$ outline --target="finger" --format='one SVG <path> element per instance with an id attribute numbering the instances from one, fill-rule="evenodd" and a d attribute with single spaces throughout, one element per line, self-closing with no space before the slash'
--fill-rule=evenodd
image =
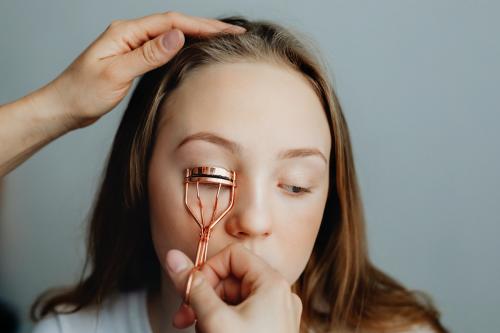
<path id="1" fill-rule="evenodd" d="M 165 64 L 176 54 L 183 45 L 185 40 L 182 32 L 178 29 L 174 29 L 147 42 L 145 44 L 129 53 L 119 56 L 109 66 L 108 70 L 116 72 L 116 78 L 123 82 L 127 82 L 132 80 L 136 77 Z"/>
<path id="2" fill-rule="evenodd" d="M 220 29 L 220 30 L 229 32 L 232 31 L 237 33 L 240 32 L 245 32 L 246 30 L 247 29 L 241 26 L 228 23 L 224 22 L 220 20 L 201 17 L 197 17 L 197 19 L 199 19 L 215 26 Z"/>
<path id="3" fill-rule="evenodd" d="M 221 281 L 215 286 L 215 290 L 218 296 L 226 303 L 232 305 L 237 305 L 243 300 L 241 294 L 241 281 L 233 276 L 229 276 L 229 277 Z"/>
<path id="4" fill-rule="evenodd" d="M 189 303 L 199 321 L 203 322 L 207 321 L 215 312 L 225 311 L 227 306 L 219 297 L 211 285 L 207 281 L 202 272 L 195 270 L 194 272 L 193 281 L 191 289 Z"/>
<path id="5" fill-rule="evenodd" d="M 219 297 L 231 304 L 238 303 L 247 298 L 251 291 L 257 289 L 266 283 L 272 285 L 278 278 L 278 273 L 272 268 L 261 258 L 255 255 L 239 243 L 233 243 L 207 260 L 200 269 L 208 283 Z M 173 282 L 176 289 L 180 295 L 184 295 L 187 280 L 192 270 L 193 264 L 189 258 L 185 254 L 178 250 L 170 250 L 167 254 L 167 264 L 168 272 Z M 170 267 L 176 264 L 183 267 L 180 271 L 176 272 Z"/>
<path id="6" fill-rule="evenodd" d="M 238 243 L 233 243 L 225 248 L 221 251 L 207 260 L 201 269 L 207 279 L 212 285 L 216 285 L 220 281 L 226 280 L 232 275 L 237 279 L 241 281 L 241 292 L 240 296 L 243 300 L 249 295 L 251 291 L 257 289 L 266 283 L 274 281 L 277 272 L 271 267 L 261 258 L 251 252 L 242 245 Z"/>
<path id="7" fill-rule="evenodd" d="M 184 297 L 187 280 L 194 266 L 194 265 L 190 258 L 180 251 L 176 249 L 168 250 L 166 257 L 166 262 L 167 272 L 172 281 L 175 288 L 181 297 Z M 191 308 L 186 306 L 183 301 L 172 319 L 172 325 L 178 329 L 182 329 L 191 326 L 195 320 L 196 316 Z"/>
<path id="8" fill-rule="evenodd" d="M 191 307 L 188 306 L 184 303 L 182 303 L 177 311 L 174 315 L 172 322 L 172 324 L 175 328 L 179 329 L 183 329 L 192 325 L 195 321 L 196 317 L 194 312 Z"/>
<path id="9" fill-rule="evenodd" d="M 102 36 L 95 44 L 96 53 L 106 52 L 110 41 L 121 41 L 121 52 L 115 49 L 113 55 L 122 54 L 138 47 L 145 42 L 173 29 L 179 29 L 184 33 L 190 35 L 205 35 L 220 32 L 225 29 L 231 29 L 233 33 L 246 31 L 239 27 L 219 21 L 199 18 L 175 12 L 167 12 L 147 16 L 132 20 L 124 21 L 114 21 Z M 98 58 L 103 58 L 111 54 L 101 54 Z"/>
<path id="10" fill-rule="evenodd" d="M 187 280 L 194 266 L 190 258 L 180 251 L 176 249 L 173 249 L 167 252 L 166 259 L 167 272 L 171 279 L 178 294 L 184 297 Z M 195 314 L 192 308 L 182 303 L 172 319 L 172 325 L 179 329 L 183 329 L 192 325 L 196 318 Z M 215 286 L 218 281 L 214 281 L 210 286 Z M 223 294 L 217 293 L 219 299 Z"/>
<path id="11" fill-rule="evenodd" d="M 206 33 L 212 33 L 227 29 L 233 30 L 236 32 L 241 32 L 245 31 L 241 27 L 213 19 L 191 16 L 177 12 L 170 11 L 163 13 L 155 14 L 147 16 L 130 21 L 131 24 L 134 24 L 140 27 L 152 37 L 158 36 L 167 30 L 178 28 L 187 34 L 199 35 Z"/>
<path id="12" fill-rule="evenodd" d="M 194 266 L 194 265 L 190 258 L 181 251 L 176 249 L 172 249 L 167 252 L 166 258 L 166 262 L 167 272 L 169 276 L 172 281 L 175 288 L 180 295 L 184 295 L 187 280 Z"/>

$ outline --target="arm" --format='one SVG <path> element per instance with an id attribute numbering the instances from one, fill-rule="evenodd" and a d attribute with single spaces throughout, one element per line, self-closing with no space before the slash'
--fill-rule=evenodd
<path id="1" fill-rule="evenodd" d="M 51 85 L 46 85 L 40 89 L 31 93 L 28 95 L 8 104 L 0 106 L 0 178 L 2 177 L 22 163 L 41 148 L 50 142 L 77 127 L 65 114 L 63 106 L 58 99 L 58 93 Z"/>
<path id="2" fill-rule="evenodd" d="M 161 66 L 167 62 L 180 50 L 184 43 L 184 34 L 205 35 L 222 32 L 241 33 L 244 29 L 217 20 L 195 17 L 173 12 L 167 12 L 129 20 L 118 20 L 113 22 L 62 74 L 45 86 L 18 100 L 0 107 L 0 178 L 16 167 L 49 142 L 71 130 L 90 125 L 115 107 L 126 95 L 135 77 Z"/>

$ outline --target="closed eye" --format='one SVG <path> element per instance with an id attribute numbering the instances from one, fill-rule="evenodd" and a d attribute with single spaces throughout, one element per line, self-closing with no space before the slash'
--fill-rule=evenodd
<path id="1" fill-rule="evenodd" d="M 284 184 L 286 185 L 282 185 L 286 190 L 294 195 L 300 195 L 304 193 L 309 193 L 311 189 L 294 185 L 290 185 Z"/>

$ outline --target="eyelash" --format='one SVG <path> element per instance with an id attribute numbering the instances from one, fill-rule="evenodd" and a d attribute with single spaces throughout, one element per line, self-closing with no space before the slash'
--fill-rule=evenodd
<path id="1" fill-rule="evenodd" d="M 292 188 L 296 188 L 300 189 L 300 192 L 290 192 L 292 196 L 298 196 L 303 195 L 307 193 L 311 193 L 310 188 L 308 188 L 292 185 L 286 185 L 285 183 L 284 187 Z"/>
<path id="2" fill-rule="evenodd" d="M 282 187 L 289 188 L 297 188 L 301 191 L 297 192 L 289 191 L 290 194 L 289 195 L 297 197 L 300 196 L 304 195 L 308 193 L 311 193 L 311 188 L 309 188 L 293 185 L 284 184 Z M 194 167 L 195 166 L 191 166 L 190 168 Z"/>

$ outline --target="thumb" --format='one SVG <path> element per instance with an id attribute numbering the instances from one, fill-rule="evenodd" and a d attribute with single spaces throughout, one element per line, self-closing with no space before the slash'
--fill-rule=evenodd
<path id="1" fill-rule="evenodd" d="M 136 77 L 163 65 L 169 61 L 181 48 L 184 44 L 185 39 L 183 32 L 177 29 L 173 29 L 153 39 L 148 41 L 138 48 L 121 56 L 120 57 L 117 65 L 121 72 L 128 80 L 132 80 Z"/>
<path id="2" fill-rule="evenodd" d="M 196 269 L 192 271 L 193 279 L 190 294 L 190 300 L 189 298 L 190 305 L 196 315 L 198 321 L 204 322 L 216 312 L 224 310 L 227 306 L 219 297 L 211 285 L 205 278 L 203 273 Z"/>
<path id="3" fill-rule="evenodd" d="M 188 281 L 191 277 L 191 286 L 190 291 L 189 306 L 182 304 L 173 319 L 174 328 L 184 328 L 190 326 L 195 319 L 194 317 L 204 323 L 211 314 L 215 313 L 212 311 L 220 311 L 227 307 L 215 290 L 211 283 L 205 278 L 204 274 L 196 268 L 188 256 L 181 251 L 176 249 L 172 249 L 167 252 L 166 261 L 167 271 L 178 293 L 184 296 Z"/>

